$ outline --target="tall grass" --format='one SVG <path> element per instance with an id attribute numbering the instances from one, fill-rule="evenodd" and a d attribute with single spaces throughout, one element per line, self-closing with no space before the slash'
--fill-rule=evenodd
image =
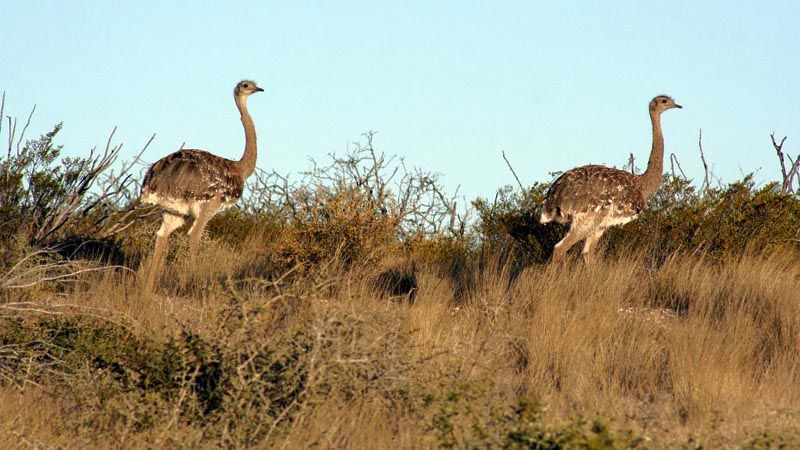
<path id="1" fill-rule="evenodd" d="M 331 165 L 314 166 L 298 184 L 276 173 L 258 173 L 242 208 L 213 218 L 198 264 L 187 267 L 185 237 L 176 232 L 162 279 L 154 291 L 142 291 L 135 271 L 152 247 L 158 211 L 137 209 L 131 165 L 102 177 L 119 148 L 111 148 L 97 159 L 60 161 L 66 172 L 55 171 L 60 148 L 52 142 L 59 128 L 35 141 L 11 140 L 2 162 L 0 257 L 0 447 L 142 448 L 800 448 L 800 314 L 799 199 L 772 184 L 757 189 L 749 178 L 723 188 L 695 190 L 687 179 L 668 177 L 639 219 L 607 234 L 600 264 L 543 265 L 565 228 L 538 224 L 537 213 L 546 184 L 536 184 L 524 193 L 502 188 L 493 201 L 475 200 L 476 222 L 471 224 L 454 196 L 444 195 L 437 175 L 406 167 L 373 148 L 373 132 L 344 156 L 331 155 Z M 46 193 L 47 201 L 34 201 L 30 192 Z M 103 192 L 89 195 L 93 179 Z"/>
<path id="2" fill-rule="evenodd" d="M 662 265 L 650 267 L 646 255 L 632 254 L 588 268 L 582 265 L 530 267 L 512 279 L 508 270 L 473 270 L 474 287 L 461 296 L 451 280 L 433 267 L 418 267 L 414 302 L 376 290 L 377 269 L 347 267 L 333 260 L 301 275 L 253 281 L 241 276 L 256 254 L 218 242 L 211 242 L 198 267 L 172 266 L 154 295 L 140 291 L 134 277 L 125 271 L 81 274 L 81 282 L 61 293 L 36 287 L 7 291 L 0 330 L 2 387 L 0 440 L 3 446 L 214 448 L 220 447 L 351 448 L 523 447 L 528 448 L 672 448 L 702 444 L 711 448 L 800 442 L 799 267 L 794 253 L 742 257 L 721 262 L 692 254 L 676 254 Z M 24 300 L 46 306 L 34 312 L 8 308 Z"/>

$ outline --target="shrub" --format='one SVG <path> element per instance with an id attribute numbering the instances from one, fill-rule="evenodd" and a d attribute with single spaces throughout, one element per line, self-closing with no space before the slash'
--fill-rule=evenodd
<path id="1" fill-rule="evenodd" d="M 12 262 L 21 255 L 26 247 L 52 247 L 58 250 L 64 241 L 63 256 L 75 256 L 75 250 L 81 248 L 79 241 L 93 241 L 94 253 L 101 252 L 103 257 L 119 259 L 119 249 L 110 238 L 123 227 L 123 219 L 132 215 L 121 206 L 130 196 L 130 192 L 135 180 L 128 173 L 132 165 L 124 165 L 117 174 L 107 172 L 117 158 L 122 145 L 112 146 L 113 130 L 104 151 L 98 153 L 93 148 L 86 157 L 61 157 L 62 146 L 55 144 L 55 139 L 62 128 L 62 124 L 55 125 L 52 130 L 35 139 L 23 141 L 27 125 L 16 136 L 16 120 L 10 122 L 14 124 L 8 132 L 8 147 L 5 155 L 0 155 L 0 258 L 0 264 Z M 96 242 L 104 242 L 106 250 L 101 249 Z M 5 97 L 0 105 L 1 116 Z"/>
<path id="2" fill-rule="evenodd" d="M 648 201 L 646 208 L 637 219 L 621 227 L 612 227 L 605 234 L 600 249 L 617 256 L 624 251 L 645 251 L 660 261 L 678 250 L 700 250 L 718 258 L 741 255 L 744 251 L 769 252 L 784 248 L 800 249 L 800 201 L 798 197 L 780 192 L 776 183 L 771 183 L 757 189 L 750 176 L 721 188 L 698 191 L 688 179 L 667 175 L 658 190 Z M 563 237 L 568 227 L 550 223 L 543 225 L 538 222 L 543 196 L 547 188 L 547 184 L 536 184 L 528 191 L 520 194 L 509 187 L 499 189 L 493 204 L 481 199 L 474 202 L 479 218 L 478 227 L 484 245 L 499 252 L 515 264 L 524 265 L 546 262 L 550 258 L 553 246 Z"/>
<path id="3" fill-rule="evenodd" d="M 319 187 L 312 192 L 307 192 L 307 199 L 297 205 L 296 213 L 291 217 L 277 244 L 279 253 L 293 263 L 305 263 L 313 265 L 336 258 L 348 267 L 354 264 L 371 265 L 397 249 L 396 220 L 390 215 L 386 214 L 358 190 L 352 189 L 329 190 Z"/>
<path id="4" fill-rule="evenodd" d="M 492 204 L 482 198 L 473 202 L 479 217 L 477 227 L 483 243 L 490 251 L 499 253 L 504 259 L 509 258 L 514 265 L 527 265 L 533 263 L 543 263 L 549 260 L 554 246 L 565 234 L 568 228 L 556 223 L 540 224 L 541 206 L 549 184 L 543 183 L 536 183 L 525 192 L 516 192 L 509 186 L 499 189 Z"/>
<path id="5" fill-rule="evenodd" d="M 650 252 L 660 260 L 678 250 L 700 250 L 717 258 L 737 256 L 746 251 L 760 253 L 789 248 L 800 249 L 800 198 L 780 192 L 774 182 L 757 189 L 749 175 L 742 180 L 732 183 L 725 187 L 698 192 L 684 179 L 671 177 L 666 180 L 648 204 L 647 208 L 638 219 L 622 227 L 610 230 L 606 239 L 608 248 L 614 253 L 622 249 L 643 249 Z"/>
<path id="6" fill-rule="evenodd" d="M 603 419 L 586 420 L 580 416 L 564 423 L 554 424 L 543 420 L 542 405 L 536 399 L 521 395 L 515 402 L 505 402 L 489 406 L 478 403 L 486 400 L 485 394 L 478 393 L 475 386 L 457 386 L 446 391 L 442 398 L 436 398 L 435 402 L 439 409 L 432 417 L 430 429 L 435 432 L 440 448 L 486 448 L 554 450 L 568 448 L 603 450 L 634 448 L 640 442 L 629 430 L 613 431 Z"/>

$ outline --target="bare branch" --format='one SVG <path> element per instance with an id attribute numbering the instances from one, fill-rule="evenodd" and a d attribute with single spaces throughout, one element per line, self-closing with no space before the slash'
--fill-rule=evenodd
<path id="1" fill-rule="evenodd" d="M 785 166 L 784 154 L 782 150 L 783 145 L 787 138 L 785 135 L 781 140 L 780 143 L 776 142 L 775 134 L 774 130 L 770 135 L 771 141 L 779 159 L 781 168 L 782 179 L 785 185 L 787 177 L 787 172 Z"/>
<path id="2" fill-rule="evenodd" d="M 635 175 L 636 173 L 635 161 L 635 157 L 632 151 L 629 155 L 628 161 L 626 165 L 626 167 L 629 171 L 631 174 Z"/>
<path id="3" fill-rule="evenodd" d="M 5 106 L 5 101 L 6 95 L 5 90 L 2 95 L 2 99 L 0 99 L 0 132 L 2 132 L 2 124 L 3 126 L 2 120 L 4 112 Z"/>
<path id="4" fill-rule="evenodd" d="M 289 181 L 289 176 L 271 172 L 258 171 L 248 184 L 250 192 L 243 201 L 245 210 L 254 213 L 265 213 L 284 221 L 304 220 L 324 212 L 325 205 L 330 199 L 339 194 L 356 195 L 370 205 L 371 213 L 388 219 L 397 226 L 398 237 L 404 239 L 419 234 L 450 232 L 464 234 L 467 213 L 459 214 L 456 196 L 448 197 L 439 181 L 439 174 L 407 168 L 404 160 L 393 155 L 387 155 L 376 148 L 374 141 L 375 131 L 364 132 L 362 141 L 349 143 L 345 155 L 328 154 L 329 162 L 323 165 L 310 158 L 311 168 L 300 173 L 302 177 L 297 185 Z"/>
<path id="5" fill-rule="evenodd" d="M 704 152 L 702 141 L 702 129 L 699 130 L 698 145 L 701 159 L 704 169 L 704 178 L 702 186 L 701 191 L 707 190 L 710 186 L 710 177 L 709 168 L 705 157 Z"/>
<path id="6" fill-rule="evenodd" d="M 8 148 L 7 154 L 10 156 L 13 148 L 13 141 L 15 136 L 16 130 L 16 118 L 13 118 L 13 124 L 12 121 L 12 117 L 7 117 L 9 125 Z"/>
<path id="7" fill-rule="evenodd" d="M 78 163 L 87 165 L 78 168 L 82 176 L 72 185 L 67 187 L 67 194 L 52 213 L 45 217 L 40 227 L 33 236 L 36 241 L 43 242 L 53 236 L 75 217 L 84 202 L 84 197 L 101 174 L 114 163 L 123 145 L 112 146 L 111 142 L 116 131 L 116 126 L 110 134 L 105 148 L 102 154 L 94 156 L 94 148 L 86 160 Z M 99 195 L 100 201 L 107 196 L 109 192 L 103 192 Z M 86 207 L 90 209 L 94 207 L 91 203 Z M 89 211 L 84 210 L 84 217 Z"/>
<path id="8" fill-rule="evenodd" d="M 676 167 L 680 173 L 683 179 L 687 179 L 686 175 L 681 166 L 676 155 L 673 153 L 670 154 L 671 169 L 673 177 L 677 178 Z"/>
<path id="9" fill-rule="evenodd" d="M 29 126 L 33 115 L 36 109 L 36 105 L 34 105 L 19 136 L 18 141 L 17 139 L 16 150 L 17 154 L 19 154 L 22 141 L 24 137 L 25 133 Z"/>
<path id="10" fill-rule="evenodd" d="M 798 180 L 798 184 L 800 187 L 800 154 L 792 163 L 791 168 L 787 174 L 787 178 L 784 182 L 783 193 L 794 193 L 794 188 L 792 187 L 793 181 L 796 177 Z M 791 158 L 787 155 L 786 156 L 791 162 Z"/>
<path id="11" fill-rule="evenodd" d="M 783 151 L 783 147 L 787 138 L 785 135 L 779 142 L 776 141 L 774 130 L 770 135 L 772 145 L 779 159 L 781 170 L 782 179 L 781 188 L 781 192 L 786 194 L 794 192 L 793 179 L 797 176 L 798 166 L 798 160 L 800 160 L 800 155 L 793 162 L 791 157 Z M 788 159 L 790 163 L 790 169 L 786 171 L 785 159 Z"/>
<path id="12" fill-rule="evenodd" d="M 524 192 L 525 190 L 520 180 L 508 159 L 505 154 L 505 153 L 502 149 L 501 152 L 502 156 L 517 182 L 519 186 L 521 191 Z"/>

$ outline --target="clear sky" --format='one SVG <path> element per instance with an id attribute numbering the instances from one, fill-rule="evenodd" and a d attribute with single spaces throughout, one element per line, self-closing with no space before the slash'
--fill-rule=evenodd
<path id="1" fill-rule="evenodd" d="M 0 90 L 7 93 L 6 115 L 26 116 L 33 104 L 38 105 L 30 137 L 63 120 L 65 126 L 58 140 L 69 155 L 85 154 L 93 146 L 102 146 L 112 127 L 119 126 L 115 141 L 125 143 L 123 158 L 130 158 L 154 132 L 158 136 L 143 158 L 150 163 L 182 145 L 209 150 L 226 157 L 238 158 L 243 148 L 243 134 L 232 97 L 233 85 L 244 77 L 256 80 L 267 92 L 249 98 L 259 138 L 259 167 L 289 173 L 307 168 L 309 156 L 323 161 L 328 152 L 341 151 L 365 130 L 376 130 L 378 148 L 404 157 L 408 164 L 442 173 L 449 188 L 459 185 L 466 197 L 491 196 L 498 186 L 515 183 L 500 154 L 504 149 L 524 183 L 549 180 L 548 172 L 594 162 L 622 166 L 631 151 L 645 167 L 651 140 L 647 104 L 656 94 L 671 94 L 685 109 L 668 111 L 663 118 L 667 153 L 674 152 L 690 176 L 702 177 L 697 147 L 698 129 L 703 128 L 704 148 L 716 175 L 729 182 L 755 170 L 760 182 L 777 178 L 779 171 L 768 133 L 790 136 L 785 147 L 794 156 L 800 151 L 800 2 L 664 1 L 475 2 L 471 1 L 283 1 L 279 2 L 69 1 L 3 1 L 0 7 Z"/>

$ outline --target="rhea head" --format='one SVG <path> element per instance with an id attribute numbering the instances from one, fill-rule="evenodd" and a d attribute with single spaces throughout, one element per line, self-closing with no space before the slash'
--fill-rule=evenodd
<path id="1" fill-rule="evenodd" d="M 257 86 L 255 82 L 250 80 L 241 80 L 236 86 L 234 92 L 234 97 L 244 97 L 248 96 L 253 93 L 257 92 L 261 92 L 264 90 Z"/>
<path id="2" fill-rule="evenodd" d="M 675 103 L 674 99 L 669 96 L 665 95 L 659 95 L 652 99 L 649 105 L 649 110 L 652 112 L 659 112 L 659 113 L 672 108 L 682 108 L 682 106 L 676 103 Z"/>

